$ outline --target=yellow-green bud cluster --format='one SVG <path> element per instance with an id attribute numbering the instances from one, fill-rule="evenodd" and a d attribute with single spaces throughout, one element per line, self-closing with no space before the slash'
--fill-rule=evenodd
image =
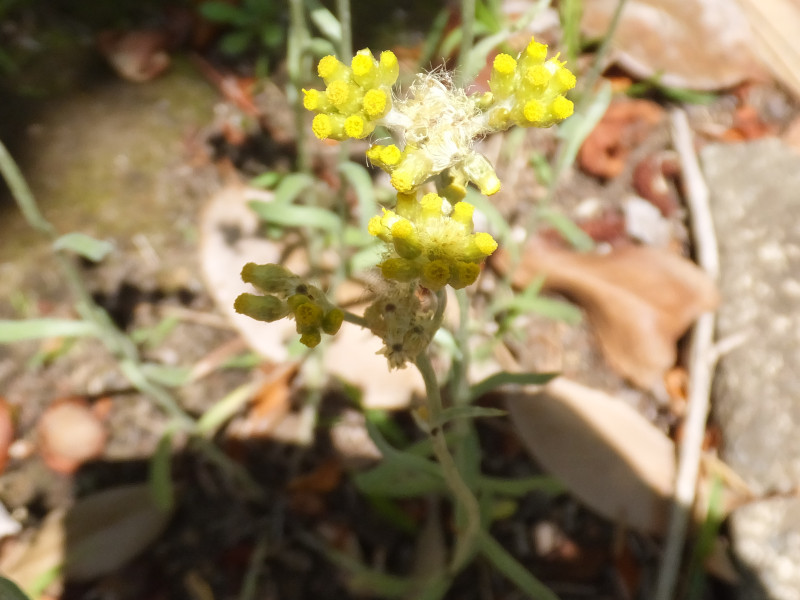
<path id="1" fill-rule="evenodd" d="M 438 326 L 431 317 L 434 311 L 423 309 L 414 284 L 395 283 L 391 285 L 365 310 L 364 319 L 371 331 L 383 340 L 385 346 L 379 353 L 385 355 L 391 368 L 401 368 L 408 362 L 413 361 L 419 353 L 427 348 Z"/>
<path id="2" fill-rule="evenodd" d="M 275 264 L 258 265 L 254 263 L 248 263 L 243 268 L 241 274 L 243 281 L 252 284 L 267 294 L 262 296 L 248 293 L 239 295 L 234 304 L 235 310 L 257 320 L 271 322 L 287 317 L 295 318 L 297 333 L 301 335 L 300 342 L 312 349 L 320 343 L 322 332 L 331 335 L 337 333 L 343 321 L 344 315 L 343 311 L 331 304 L 321 290 L 307 283 L 282 266 Z"/>
<path id="3" fill-rule="evenodd" d="M 488 118 L 488 125 L 491 130 L 504 130 L 515 124 L 526 127 L 548 127 L 569 117 L 573 112 L 573 103 L 563 95 L 575 86 L 576 78 L 557 57 L 546 60 L 548 46 L 532 39 L 527 47 L 516 59 L 507 54 L 502 53 L 495 56 L 489 81 L 490 92 L 480 98 L 480 104 Z"/>
<path id="4" fill-rule="evenodd" d="M 318 65 L 318 73 L 327 86 L 324 91 L 314 89 L 304 90 L 304 108 L 317 113 L 312 122 L 312 130 L 319 139 L 343 140 L 349 138 L 361 139 L 371 134 L 375 128 L 376 122 L 387 114 L 392 107 L 392 94 L 391 89 L 399 74 L 399 66 L 396 56 L 390 51 L 384 51 L 377 61 L 368 48 L 359 51 L 353 58 L 349 67 L 331 55 L 321 59 Z"/>
<path id="5" fill-rule="evenodd" d="M 437 194 L 429 193 L 418 200 L 416 193 L 399 193 L 395 210 L 384 210 L 382 216 L 374 216 L 369 223 L 369 233 L 379 238 L 391 246 L 390 256 L 379 265 L 384 278 L 401 282 L 417 281 L 428 289 L 436 291 L 448 284 L 457 290 L 474 283 L 478 277 L 483 260 L 494 252 L 498 245 L 489 233 L 473 233 L 473 219 L 474 205 L 461 201 L 452 205 Z"/>

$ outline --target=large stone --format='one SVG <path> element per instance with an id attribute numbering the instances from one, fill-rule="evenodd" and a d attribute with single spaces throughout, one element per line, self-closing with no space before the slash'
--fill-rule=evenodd
<path id="1" fill-rule="evenodd" d="M 741 144 L 707 146 L 702 153 L 703 165 L 712 198 L 712 210 L 718 237 L 721 265 L 720 287 L 723 301 L 718 313 L 718 335 L 722 338 L 741 333 L 747 341 L 722 358 L 715 383 L 714 410 L 724 435 L 724 459 L 746 480 L 756 494 L 788 493 L 800 486 L 800 309 L 800 157 L 775 138 Z M 795 552 L 784 555 L 787 537 L 800 535 L 800 500 L 787 500 L 788 505 L 777 506 L 773 500 L 764 500 L 732 514 L 734 549 L 751 583 L 742 588 L 741 599 L 797 600 L 800 587 L 800 555 L 797 538 L 792 542 Z M 770 556 L 782 556 L 781 562 L 763 559 Z"/>

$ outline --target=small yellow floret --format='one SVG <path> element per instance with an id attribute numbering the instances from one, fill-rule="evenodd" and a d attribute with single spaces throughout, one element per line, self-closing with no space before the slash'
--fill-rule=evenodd
<path id="1" fill-rule="evenodd" d="M 352 91 L 350 85 L 346 82 L 337 80 L 331 83 L 326 90 L 326 97 L 334 106 L 339 107 L 343 106 L 350 100 Z"/>
<path id="2" fill-rule="evenodd" d="M 363 108 L 367 115 L 373 118 L 382 116 L 387 107 L 388 101 L 388 96 L 383 90 L 377 89 L 372 89 L 365 94 L 363 100 Z"/>
<path id="3" fill-rule="evenodd" d="M 472 224 L 472 219 L 475 208 L 471 203 L 461 201 L 455 204 L 453 208 L 452 219 L 464 225 L 471 226 Z"/>
<path id="4" fill-rule="evenodd" d="M 576 83 L 576 77 L 572 72 L 562 66 L 556 71 L 555 76 L 556 81 L 562 93 L 575 87 Z"/>
<path id="5" fill-rule="evenodd" d="M 526 120 L 532 123 L 540 122 L 545 117 L 545 108 L 542 103 L 536 100 L 530 100 L 524 105 L 523 113 Z"/>
<path id="6" fill-rule="evenodd" d="M 332 77 L 338 73 L 344 65 L 333 56 L 329 55 L 321 59 L 318 64 L 318 74 L 321 78 L 326 79 Z"/>
<path id="7" fill-rule="evenodd" d="M 314 330 L 302 334 L 299 342 L 309 348 L 313 348 L 317 346 L 321 341 L 321 335 L 318 330 Z"/>
<path id="8" fill-rule="evenodd" d="M 478 250 L 485 256 L 491 255 L 497 248 L 498 244 L 490 234 L 484 232 L 474 233 L 473 240 Z"/>
<path id="9" fill-rule="evenodd" d="M 371 218 L 368 223 L 368 233 L 373 236 L 378 236 L 383 233 L 384 229 L 381 216 L 377 215 Z"/>
<path id="10" fill-rule="evenodd" d="M 480 273 L 480 265 L 476 263 L 462 262 L 458 262 L 455 266 L 454 273 L 449 282 L 454 289 L 461 289 L 474 283 L 477 279 Z"/>
<path id="11" fill-rule="evenodd" d="M 493 67 L 495 71 L 503 75 L 511 75 L 515 72 L 516 66 L 516 60 L 508 54 L 500 53 L 494 58 Z"/>
<path id="12" fill-rule="evenodd" d="M 395 166 L 400 163 L 402 157 L 402 153 L 397 146 L 392 144 L 381 147 L 380 156 L 380 160 L 389 167 Z"/>
<path id="13" fill-rule="evenodd" d="M 525 73 L 526 80 L 529 84 L 535 87 L 543 87 L 547 85 L 551 77 L 550 73 L 544 65 L 538 65 L 527 69 L 526 74 Z"/>
<path id="14" fill-rule="evenodd" d="M 565 119 L 573 114 L 574 106 L 572 102 L 563 96 L 558 96 L 553 101 L 550 108 L 553 117 L 559 120 Z"/>
<path id="15" fill-rule="evenodd" d="M 371 54 L 358 54 L 351 60 L 351 66 L 354 76 L 359 77 L 364 77 L 368 76 L 375 66 Z"/>
<path id="16" fill-rule="evenodd" d="M 389 51 L 383 51 L 380 56 L 379 62 L 381 75 L 381 79 L 385 84 L 392 85 L 395 83 L 399 74 L 399 64 L 397 58 L 393 52 Z"/>
<path id="17" fill-rule="evenodd" d="M 391 258 L 381 263 L 380 267 L 383 277 L 387 279 L 391 279 L 404 282 L 412 281 L 418 277 L 420 273 L 419 268 L 414 262 L 403 258 Z"/>
<path id="18" fill-rule="evenodd" d="M 414 227 L 409 221 L 405 220 L 400 220 L 392 225 L 391 233 L 394 238 L 405 239 L 409 239 L 413 237 L 415 233 Z"/>
<path id="19" fill-rule="evenodd" d="M 308 90 L 304 89 L 302 91 L 304 95 L 303 104 L 306 109 L 310 111 L 314 111 L 319 109 L 322 104 L 322 94 L 319 90 L 313 89 Z"/>
<path id="20" fill-rule="evenodd" d="M 533 39 L 528 45 L 525 52 L 526 56 L 530 59 L 537 62 L 543 62 L 546 58 L 548 46 L 544 44 L 537 42 Z"/>
<path id="21" fill-rule="evenodd" d="M 319 114 L 312 120 L 312 130 L 315 136 L 320 140 L 324 140 L 330 137 L 333 132 L 333 124 L 331 118 L 325 114 Z"/>
<path id="22" fill-rule="evenodd" d="M 354 115 L 346 118 L 344 125 L 345 132 L 347 136 L 356 139 L 362 139 L 371 133 L 374 128 L 374 126 L 369 123 L 362 117 L 358 115 Z"/>
<path id="23" fill-rule="evenodd" d="M 310 301 L 301 304 L 296 308 L 294 312 L 299 334 L 320 327 L 322 323 L 323 311 L 321 307 Z"/>
<path id="24" fill-rule="evenodd" d="M 435 260 L 428 263 L 423 267 L 421 277 L 423 285 L 435 291 L 440 289 L 449 282 L 451 274 L 449 264 L 443 260 Z"/>
<path id="25" fill-rule="evenodd" d="M 390 181 L 394 188 L 400 192 L 409 192 L 415 187 L 413 175 L 405 170 L 397 170 L 392 173 Z"/>
<path id="26" fill-rule="evenodd" d="M 423 216 L 428 218 L 441 216 L 442 212 L 443 198 L 434 193 L 429 193 L 424 195 L 420 201 Z"/>
<path id="27" fill-rule="evenodd" d="M 333 308 L 324 315 L 322 322 L 322 330 L 329 335 L 333 335 L 337 333 L 343 323 L 344 317 L 344 312 L 338 308 Z"/>

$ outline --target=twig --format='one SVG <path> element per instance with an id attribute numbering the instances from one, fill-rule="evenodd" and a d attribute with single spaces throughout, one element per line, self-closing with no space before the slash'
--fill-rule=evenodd
<path id="1" fill-rule="evenodd" d="M 716 356 L 714 341 L 715 316 L 712 311 L 700 316 L 695 325 L 691 337 L 688 368 L 689 372 L 688 408 L 679 450 L 679 458 L 672 509 L 654 600 L 671 600 L 674 595 L 686 533 L 694 501 L 706 421 L 709 409 L 711 385 Z M 691 229 L 699 265 L 716 281 L 719 270 L 719 262 L 716 237 L 709 204 L 709 192 L 701 173 L 694 148 L 692 133 L 685 112 L 681 109 L 675 109 L 670 113 L 673 143 L 680 160 Z"/>

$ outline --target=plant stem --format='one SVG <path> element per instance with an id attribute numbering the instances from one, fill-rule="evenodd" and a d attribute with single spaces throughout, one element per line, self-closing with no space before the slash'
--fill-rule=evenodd
<path id="1" fill-rule="evenodd" d="M 306 50 L 306 45 L 309 35 L 305 18 L 303 0 L 289 0 L 290 15 L 289 34 L 287 49 L 287 64 L 290 82 L 287 88 L 287 96 L 293 107 L 294 116 L 297 158 L 297 171 L 306 173 L 310 172 L 310 158 L 308 154 L 308 148 L 305 123 L 305 112 L 299 92 L 302 87 L 305 74 L 304 61 Z"/>
<path id="2" fill-rule="evenodd" d="M 350 0 L 337 0 L 337 14 L 341 29 L 341 39 L 340 48 L 341 56 L 345 59 L 353 55 L 352 42 L 351 17 L 351 11 Z"/>
<path id="3" fill-rule="evenodd" d="M 456 507 L 462 509 L 466 519 L 457 541 L 455 550 L 449 566 L 451 575 L 458 573 L 470 559 L 481 531 L 481 517 L 479 504 L 475 496 L 465 482 L 448 447 L 442 427 L 437 425 L 430 432 L 434 454 L 441 467 L 445 481 L 453 495 Z M 440 390 L 433 367 L 425 351 L 417 356 L 415 363 L 423 378 L 426 388 L 430 423 L 440 422 L 442 413 L 442 404 Z"/>

